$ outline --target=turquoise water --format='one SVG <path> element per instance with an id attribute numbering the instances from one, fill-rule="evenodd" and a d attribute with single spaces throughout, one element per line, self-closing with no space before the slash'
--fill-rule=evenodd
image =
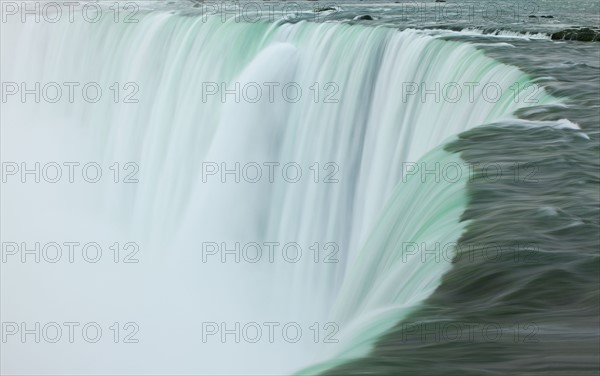
<path id="1" fill-rule="evenodd" d="M 129 318 L 143 329 L 140 343 L 126 348 L 104 344 L 95 348 L 29 343 L 3 345 L 2 370 L 9 373 L 230 374 L 592 374 L 598 370 L 598 198 L 599 50 L 595 42 L 552 41 L 549 33 L 574 26 L 595 27 L 597 12 L 576 23 L 581 7 L 565 13 L 565 5 L 554 2 L 539 3 L 556 15 L 539 28 L 520 22 L 491 24 L 399 21 L 393 3 L 344 3 L 324 12 L 314 12 L 315 3 L 302 3 L 298 17 L 250 22 L 203 14 L 203 4 L 142 2 L 134 24 L 112 22 L 4 23 L 2 27 L 2 82 L 97 82 L 102 88 L 129 81 L 135 103 L 114 103 L 109 96 L 96 103 L 3 102 L 2 114 L 2 161 L 97 161 L 108 170 L 114 161 L 128 161 L 139 167 L 137 184 L 118 185 L 104 179 L 98 184 L 25 184 L 17 178 L 2 184 L 2 234 L 5 241 L 54 241 L 95 239 L 103 244 L 134 239 L 142 250 L 143 262 L 137 268 L 117 271 L 110 266 L 2 264 L 2 322 Z M 330 265 L 305 257 L 299 262 L 206 262 L 206 243 L 298 243 L 307 253 L 313 243 L 334 245 L 338 252 Z M 300 342 L 205 341 L 207 322 L 295 322 L 307 333 Z M 235 182 L 206 169 L 227 166 L 295 163 L 305 172 L 304 179 L 277 178 Z M 292 82 L 306 94 L 292 101 L 286 96 L 214 95 L 220 84 L 255 88 Z M 460 97 L 450 90 L 437 96 L 413 90 L 450 84 L 463 88 Z M 312 340 L 313 322 L 336 341 Z M 374 15 L 375 20 L 353 20 L 362 14 Z M 498 97 L 482 88 L 501 88 Z M 32 354 L 42 361 L 26 362 Z"/>

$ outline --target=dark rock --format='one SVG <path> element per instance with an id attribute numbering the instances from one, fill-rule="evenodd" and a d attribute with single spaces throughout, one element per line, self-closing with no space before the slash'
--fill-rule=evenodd
<path id="1" fill-rule="evenodd" d="M 332 11 L 336 11 L 336 8 L 332 7 L 321 7 L 323 8 L 318 8 L 313 12 L 319 12 Z"/>
<path id="2" fill-rule="evenodd" d="M 374 18 L 372 16 L 368 15 L 361 15 L 363 16 L 358 16 L 353 19 L 355 20 L 374 20 Z"/>
<path id="3" fill-rule="evenodd" d="M 554 16 L 550 15 L 542 15 L 541 18 L 545 18 L 550 19 L 554 18 Z"/>
<path id="4" fill-rule="evenodd" d="M 580 28 L 578 29 L 568 29 L 553 33 L 551 36 L 551 39 L 556 40 L 574 40 L 586 42 L 600 41 L 600 29 L 584 28 Z"/>

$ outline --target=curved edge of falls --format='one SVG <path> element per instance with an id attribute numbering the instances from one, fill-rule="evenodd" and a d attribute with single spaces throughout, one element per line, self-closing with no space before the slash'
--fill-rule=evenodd
<path id="1" fill-rule="evenodd" d="M 447 140 L 463 131 L 482 124 L 513 118 L 514 111 L 529 104 L 516 100 L 510 87 L 524 88 L 530 79 L 517 69 L 488 58 L 471 45 L 437 39 L 419 32 L 328 23 L 264 24 L 223 23 L 210 16 L 207 21 L 165 12 L 148 12 L 134 25 L 103 23 L 8 24 L 3 46 L 14 48 L 14 56 L 2 55 L 2 75 L 14 81 L 96 82 L 107 87 L 114 82 L 136 82 L 140 89 L 140 103 L 126 107 L 105 102 L 95 104 L 11 105 L 3 115 L 3 159 L 134 161 L 140 165 L 140 184 L 126 188 L 99 184 L 92 203 L 83 193 L 37 192 L 40 202 L 67 227 L 92 214 L 147 244 L 145 269 L 137 275 L 149 292 L 139 297 L 149 329 L 155 333 L 153 344 L 139 344 L 137 356 L 160 347 L 163 356 L 140 365 L 140 372 L 165 370 L 182 355 L 171 345 L 173 338 L 189 355 L 181 369 L 209 372 L 293 372 L 332 355 L 326 366 L 366 354 L 377 339 L 423 301 L 434 291 L 452 262 L 421 262 L 417 255 L 398 252 L 406 243 L 455 242 L 465 226 L 459 221 L 467 202 L 464 181 L 423 184 L 419 174 L 405 181 L 404 163 L 440 163 L 459 166 L 465 178 L 464 163 L 455 155 L 442 151 Z M 199 341 L 199 318 L 210 320 L 231 316 L 240 321 L 266 316 L 305 322 L 335 320 L 341 327 L 339 345 L 303 344 L 301 357 L 297 348 L 276 348 L 271 346 L 208 347 Z M 209 265 L 201 263 L 198 245 L 204 241 L 255 241 L 336 242 L 343 251 L 343 261 L 328 269 L 305 263 L 294 267 L 264 264 L 245 266 Z M 198 166 L 204 161 L 297 163 L 307 169 L 315 162 L 336 164 L 340 167 L 340 183 L 327 186 L 304 180 L 292 185 L 283 181 L 227 185 L 215 180 L 205 183 Z M 308 95 L 291 104 L 278 99 L 274 104 L 264 97 L 253 104 L 203 100 L 202 82 L 295 82 L 305 89 L 317 82 L 339 85 L 338 103 L 315 103 Z M 443 85 L 449 81 L 460 84 L 479 82 L 472 95 L 441 102 L 406 93 L 406 84 Z M 28 223 L 34 227 L 48 226 L 41 218 L 19 218 L 2 228 L 9 237 Z M 3 195 L 15 198 L 15 205 L 35 209 L 17 185 L 7 185 Z M 94 291 L 99 306 L 119 299 L 109 292 L 118 282 L 110 282 Z M 490 82 L 505 90 L 491 102 L 481 89 Z M 556 102 L 541 89 L 534 95 L 539 104 Z M 81 202 L 74 216 L 61 215 L 63 206 Z M 171 316 L 178 330 L 166 332 L 160 325 Z M 44 143 L 27 139 L 30 132 L 45 132 Z M 98 372 L 109 372 L 123 363 L 99 365 Z M 53 148 L 74 137 L 77 148 Z M 33 69 L 26 61 L 47 61 Z M 33 300 L 20 309 L 35 311 Z M 223 364 L 224 354 L 239 361 Z"/>

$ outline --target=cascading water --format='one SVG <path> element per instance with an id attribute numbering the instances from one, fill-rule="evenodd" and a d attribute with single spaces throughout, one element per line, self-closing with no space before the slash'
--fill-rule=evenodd
<path id="1" fill-rule="evenodd" d="M 316 372 L 368 353 L 375 341 L 429 296 L 449 269 L 452 261 L 424 263 L 402 251 L 404 243 L 457 242 L 466 224 L 459 221 L 467 203 L 465 188 L 468 172 L 458 156 L 443 150 L 445 144 L 466 128 L 510 118 L 533 97 L 539 104 L 557 101 L 541 90 L 531 95 L 514 96 L 526 88 L 530 78 L 516 68 L 492 60 L 471 45 L 441 40 L 419 31 L 327 23 L 238 23 L 158 11 L 141 14 L 138 24 L 116 24 L 107 18 L 100 23 L 21 24 L 16 22 L 3 25 L 2 76 L 15 82 L 95 82 L 107 89 L 115 82 L 140 103 L 113 103 L 111 90 L 99 103 L 11 104 L 2 113 L 2 161 L 96 161 L 105 167 L 118 160 L 139 164 L 139 183 L 125 186 L 104 181 L 92 186 L 85 183 L 48 188 L 48 183 L 26 189 L 18 183 L 4 185 L 2 209 L 19 220 L 2 223 L 3 238 L 51 239 L 78 231 L 79 236 L 98 239 L 134 239 L 141 244 L 142 264 L 124 275 L 102 266 L 77 272 L 61 267 L 32 271 L 17 266 L 4 275 L 35 275 L 80 303 L 49 309 L 57 315 L 113 317 L 115 305 L 120 316 L 136 317 L 145 335 L 140 343 L 120 357 L 113 348 L 101 347 L 99 352 L 112 360 L 106 364 L 84 349 L 68 371 L 56 356 L 26 367 L 28 372 L 86 372 L 110 373 L 129 366 L 138 373 L 291 373 L 324 361 L 305 372 Z M 305 332 L 300 343 L 204 343 L 201 322 L 298 322 Z M 300 262 L 269 261 L 265 256 L 256 263 L 203 262 L 203 243 L 219 243 L 297 243 L 305 253 Z M 405 162 L 462 166 L 461 179 L 443 184 L 422 184 L 421 175 L 406 176 Z M 228 167 L 259 164 L 263 175 L 259 182 L 234 182 L 232 175 L 206 175 L 207 164 L 221 168 L 223 162 Z M 422 100 L 422 93 L 411 92 L 415 85 L 429 89 L 451 82 L 458 83 L 464 92 L 454 101 Z M 252 101 L 206 94 L 225 83 L 228 89 L 258 84 L 264 95 Z M 269 98 L 265 83 L 284 84 L 294 82 L 304 91 L 294 102 L 281 95 Z M 314 243 L 335 245 L 337 263 L 314 262 L 310 248 Z M 333 333 L 338 343 L 313 343 L 310 325 L 333 323 L 321 335 Z M 302 178 L 295 183 L 281 178 L 280 167 L 290 162 L 302 168 Z M 3 311 L 4 317 L 34 312 L 37 302 L 27 301 L 16 311 Z M 485 83 L 493 83 L 503 90 L 499 98 L 481 91 Z M 75 276 L 85 281 L 85 293 L 68 287 Z M 270 162 L 280 163 L 272 183 L 265 174 Z M 23 286 L 28 293 L 43 294 L 44 286 Z M 35 33 L 37 45 L 19 42 Z M 49 215 L 17 216 L 22 210 Z M 465 84 L 478 82 L 469 96 Z M 10 290 L 3 299 L 18 299 Z M 34 68 L 27 61 L 44 61 Z"/>

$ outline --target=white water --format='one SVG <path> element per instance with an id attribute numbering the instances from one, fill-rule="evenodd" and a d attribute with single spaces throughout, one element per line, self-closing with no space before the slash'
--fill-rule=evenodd
<path id="1" fill-rule="evenodd" d="M 543 33 L 519 32 L 506 30 L 496 30 L 492 32 L 486 32 L 485 30 L 474 28 L 465 28 L 459 33 L 467 35 L 488 35 L 493 36 L 510 38 L 531 39 L 535 39 L 550 40 L 551 36 L 549 34 Z"/>
<path id="2" fill-rule="evenodd" d="M 97 103 L 22 104 L 12 100 L 2 107 L 2 161 L 97 161 L 107 171 L 112 162 L 136 162 L 140 167 L 138 184 L 114 184 L 107 178 L 98 183 L 22 184 L 15 178 L 2 186 L 2 237 L 8 241 L 95 241 L 107 244 L 136 240 L 140 245 L 140 264 L 2 264 L 2 316 L 4 321 L 134 321 L 140 324 L 140 343 L 128 345 L 106 342 L 83 346 L 67 344 L 19 344 L 4 348 L 1 371 L 29 373 L 118 373 L 273 374 L 290 373 L 319 362 L 332 365 L 367 353 L 376 339 L 432 293 L 451 264 L 447 261 L 423 263 L 417 258 L 402 259 L 402 242 L 454 242 L 464 229 L 458 220 L 466 204 L 464 182 L 422 184 L 416 177 L 402 184 L 402 162 L 461 162 L 441 149 L 445 141 L 468 128 L 508 117 L 524 103 L 513 100 L 510 85 L 527 83 L 527 77 L 516 69 L 491 60 L 469 45 L 443 41 L 419 32 L 334 24 L 244 24 L 155 12 L 141 16 L 141 23 L 125 25 L 106 20 L 99 23 L 5 24 L 2 30 L 2 76 L 4 82 L 97 82 L 109 93 Z M 218 263 L 202 263 L 201 242 L 298 242 L 306 253 L 300 262 Z M 201 342 L 202 322 L 298 322 L 304 331 L 301 342 L 293 344 L 280 340 L 270 343 Z M 297 162 L 304 171 L 299 183 L 288 183 L 279 177 L 273 182 L 222 184 L 216 176 L 202 183 L 202 161 L 236 163 Z M 289 103 L 277 96 L 272 104 L 264 97 L 256 103 L 202 99 L 202 82 L 227 82 L 229 87 L 235 82 L 297 82 L 305 93 L 297 103 Z M 428 84 L 455 82 L 499 83 L 505 94 L 496 101 L 486 101 L 477 88 L 472 103 L 466 94 L 457 103 L 410 96 L 403 100 L 403 83 Z M 114 82 L 139 84 L 139 104 L 113 104 L 108 87 Z M 337 344 L 313 343 L 310 324 L 334 322 L 340 327 Z M 314 243 L 337 243 L 339 264 L 314 263 L 308 247 Z M 314 103 L 310 85 L 336 83 L 338 103 Z M 328 161 L 339 165 L 338 183 L 322 184 Z M 314 183 L 310 165 L 320 163 L 320 183 Z M 542 101 L 551 100 L 541 91 L 535 96 Z"/>

